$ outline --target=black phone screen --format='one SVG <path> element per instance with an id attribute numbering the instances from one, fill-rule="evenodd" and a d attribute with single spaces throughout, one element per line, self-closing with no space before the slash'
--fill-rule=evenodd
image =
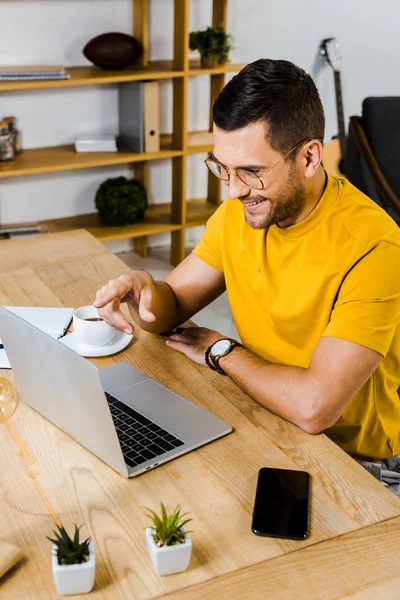
<path id="1" fill-rule="evenodd" d="M 308 534 L 308 523 L 310 478 L 309 474 L 303 471 L 287 470 L 272 468 L 261 468 L 258 477 L 252 524 L 252 530 L 256 535 L 297 539 L 305 539 Z"/>

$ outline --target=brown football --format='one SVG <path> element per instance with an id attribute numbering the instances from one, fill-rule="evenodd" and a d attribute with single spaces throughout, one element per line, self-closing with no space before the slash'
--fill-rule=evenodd
<path id="1" fill-rule="evenodd" d="M 95 37 L 87 43 L 83 49 L 83 53 L 86 58 L 94 64 L 104 69 L 121 69 L 136 62 L 143 52 L 143 48 L 141 42 L 131 35 L 115 32 L 110 32 Z"/>

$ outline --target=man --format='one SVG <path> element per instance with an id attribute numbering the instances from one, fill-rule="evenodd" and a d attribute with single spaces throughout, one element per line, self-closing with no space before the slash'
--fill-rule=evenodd
<path id="1" fill-rule="evenodd" d="M 229 197 L 209 219 L 204 236 L 193 252 L 162 281 L 156 283 L 146 271 L 130 271 L 99 289 L 95 303 L 105 321 L 131 333 L 132 327 L 119 310 L 121 300 L 127 300 L 133 320 L 145 330 L 156 333 L 170 332 L 166 344 L 196 362 L 227 374 L 250 396 L 267 408 L 310 433 L 325 432 L 346 451 L 361 458 L 387 459 L 400 453 L 400 402 L 397 392 L 400 382 L 400 229 L 384 211 L 344 179 L 328 176 L 321 166 L 324 116 L 319 94 L 310 76 L 290 62 L 279 60 L 259 60 L 247 66 L 227 84 L 213 104 L 214 150 L 206 161 L 208 168 L 228 186 Z M 176 328 L 224 292 L 226 288 L 242 346 L 221 340 L 222 334 L 203 328 Z"/>

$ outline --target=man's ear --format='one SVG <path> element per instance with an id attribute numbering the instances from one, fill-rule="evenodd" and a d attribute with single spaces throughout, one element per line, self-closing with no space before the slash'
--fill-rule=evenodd
<path id="1" fill-rule="evenodd" d="M 313 140 L 306 143 L 301 149 L 301 157 L 303 172 L 305 178 L 310 178 L 314 176 L 320 165 L 322 161 L 323 149 L 322 143 L 318 140 Z"/>

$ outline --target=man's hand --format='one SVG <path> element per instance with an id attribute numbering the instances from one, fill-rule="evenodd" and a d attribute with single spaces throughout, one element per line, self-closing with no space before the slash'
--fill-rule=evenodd
<path id="1" fill-rule="evenodd" d="M 131 334 L 133 331 L 133 325 L 127 321 L 120 310 L 120 306 L 121 302 L 132 302 L 136 304 L 141 320 L 148 322 L 154 322 L 156 317 L 152 312 L 152 306 L 154 301 L 155 289 L 155 283 L 150 274 L 145 271 L 138 270 L 127 272 L 114 280 L 110 280 L 107 284 L 98 290 L 96 294 L 96 299 L 93 303 L 93 306 L 98 309 L 100 317 L 112 326 Z"/>
<path id="2" fill-rule="evenodd" d="M 205 359 L 205 352 L 210 345 L 226 336 L 221 334 L 216 331 L 205 328 L 197 327 L 179 328 L 169 334 L 169 339 L 165 342 L 168 346 L 184 354 L 190 359 L 200 365 L 206 366 Z"/>

